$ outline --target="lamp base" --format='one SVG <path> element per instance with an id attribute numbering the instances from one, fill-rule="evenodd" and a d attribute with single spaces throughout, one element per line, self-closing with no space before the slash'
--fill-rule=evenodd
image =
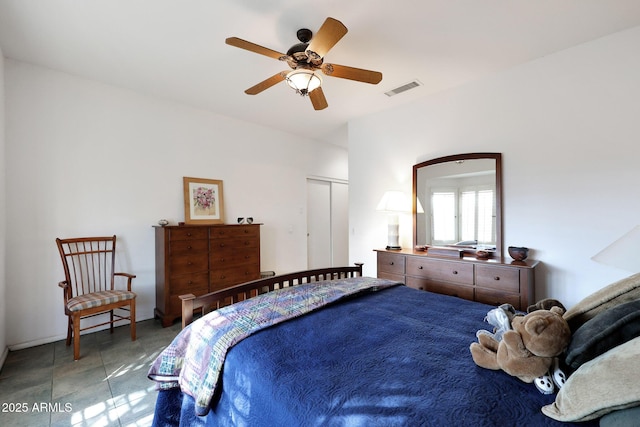
<path id="1" fill-rule="evenodd" d="M 400 246 L 386 246 L 386 250 L 400 250 L 403 248 Z"/>

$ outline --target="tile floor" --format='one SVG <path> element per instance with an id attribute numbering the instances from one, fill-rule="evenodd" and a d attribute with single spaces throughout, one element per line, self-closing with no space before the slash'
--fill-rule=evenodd
<path id="1" fill-rule="evenodd" d="M 74 362 L 72 346 L 66 347 L 64 340 L 9 353 L 0 374 L 0 426 L 62 426 L 69 427 L 92 426 L 150 426 L 152 421 L 156 395 L 153 382 L 146 378 L 148 369 L 156 357 L 180 330 L 180 321 L 168 328 L 162 328 L 159 320 L 148 320 L 137 323 L 137 341 L 131 342 L 128 325 L 115 328 L 113 335 L 107 330 L 83 335 L 81 341 L 81 359 Z M 15 412 L 22 409 L 27 412 Z"/>

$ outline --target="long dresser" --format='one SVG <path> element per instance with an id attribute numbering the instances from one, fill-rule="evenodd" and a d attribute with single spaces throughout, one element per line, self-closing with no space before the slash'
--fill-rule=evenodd
<path id="1" fill-rule="evenodd" d="M 260 224 L 248 225 L 194 225 L 155 227 L 156 287 L 156 306 L 154 314 L 161 319 L 163 326 L 168 326 L 181 316 L 181 302 L 178 295 L 191 293 L 197 296 L 248 281 L 260 278 Z"/>
<path id="2" fill-rule="evenodd" d="M 479 260 L 472 256 L 457 258 L 430 256 L 424 252 L 405 249 L 397 251 L 381 249 L 377 251 L 377 277 L 400 281 L 408 286 L 437 293 L 451 295 L 496 306 L 506 303 L 513 305 L 516 309 L 526 311 L 527 307 L 535 302 L 535 269 L 538 264 L 535 260 L 516 261 L 495 259 Z"/>

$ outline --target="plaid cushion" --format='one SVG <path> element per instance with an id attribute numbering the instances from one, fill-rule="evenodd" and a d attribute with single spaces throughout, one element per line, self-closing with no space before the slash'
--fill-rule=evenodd
<path id="1" fill-rule="evenodd" d="M 84 309 L 96 307 L 120 301 L 130 300 L 135 298 L 136 294 L 130 291 L 116 290 L 111 291 L 104 291 L 86 294 L 72 298 L 68 301 L 67 305 L 68 311 L 79 311 Z"/>

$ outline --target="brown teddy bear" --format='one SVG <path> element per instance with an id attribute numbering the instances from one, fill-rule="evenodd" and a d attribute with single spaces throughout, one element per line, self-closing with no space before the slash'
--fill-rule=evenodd
<path id="1" fill-rule="evenodd" d="M 561 315 L 565 312 L 559 307 L 553 307 L 549 310 L 536 310 L 523 316 L 515 316 L 512 320 L 512 329 L 505 331 L 500 342 L 493 337 L 481 331 L 477 334 L 479 342 L 472 343 L 470 348 L 474 362 L 481 367 L 494 370 L 501 369 L 507 373 L 518 378 L 527 383 L 532 383 L 535 379 L 548 373 L 555 358 L 565 351 L 570 341 L 571 332 L 567 323 Z"/>

